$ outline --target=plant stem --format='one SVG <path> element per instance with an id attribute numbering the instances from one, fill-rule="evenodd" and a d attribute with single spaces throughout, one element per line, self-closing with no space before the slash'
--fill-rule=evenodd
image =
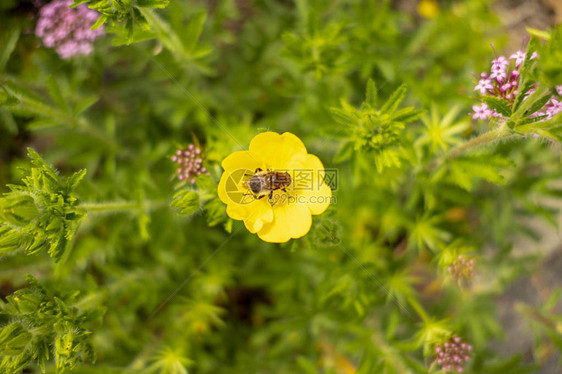
<path id="1" fill-rule="evenodd" d="M 446 159 L 455 157 L 471 149 L 479 147 L 490 143 L 509 138 L 514 136 L 506 125 L 503 125 L 498 128 L 485 133 L 479 136 L 475 137 L 464 143 L 458 146 L 453 148 L 444 154 L 444 158 Z"/>
<path id="2" fill-rule="evenodd" d="M 502 140 L 505 140 L 518 137 L 519 136 L 513 134 L 504 123 L 500 127 L 473 138 L 464 143 L 453 148 L 448 151 L 441 157 L 435 160 L 429 164 L 429 170 L 440 165 L 445 161 L 456 157 L 472 149 Z"/>

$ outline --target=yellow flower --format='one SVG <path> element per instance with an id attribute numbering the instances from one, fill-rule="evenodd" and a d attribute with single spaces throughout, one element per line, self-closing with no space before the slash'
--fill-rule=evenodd
<path id="1" fill-rule="evenodd" d="M 280 134 L 273 132 L 264 132 L 255 136 L 250 143 L 249 151 L 238 151 L 231 154 L 222 161 L 224 172 L 219 182 L 218 191 L 219 198 L 227 205 L 226 209 L 227 215 L 236 220 L 243 220 L 246 227 L 250 232 L 256 233 L 263 241 L 279 243 L 304 236 L 310 229 L 313 215 L 321 214 L 328 208 L 332 195 L 330 187 L 324 182 L 324 167 L 319 158 L 308 153 L 303 143 L 297 136 L 288 132 Z M 271 181 L 263 185 L 261 192 L 255 193 L 249 187 L 250 180 L 255 181 L 259 178 L 263 182 L 268 176 L 281 176 L 278 180 L 284 182 L 272 189 Z M 289 173 L 290 178 L 286 177 L 284 173 Z"/>
<path id="2" fill-rule="evenodd" d="M 427 18 L 432 19 L 436 18 L 439 14 L 440 10 L 439 6 L 436 0 L 421 0 L 418 4 L 417 9 L 418 13 L 423 17 Z"/>

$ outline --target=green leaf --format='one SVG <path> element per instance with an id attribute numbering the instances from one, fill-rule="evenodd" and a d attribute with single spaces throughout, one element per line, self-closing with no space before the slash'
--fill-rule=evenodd
<path id="1" fill-rule="evenodd" d="M 346 110 L 332 107 L 330 110 L 331 114 L 333 118 L 338 124 L 343 125 L 349 125 L 353 123 L 353 119 L 352 117 Z"/>
<path id="2" fill-rule="evenodd" d="M 60 87 L 56 79 L 53 75 L 49 75 L 46 82 L 49 93 L 55 104 L 61 109 L 66 112 L 70 111 L 69 110 L 68 103 L 64 98 L 61 92 Z"/>
<path id="3" fill-rule="evenodd" d="M 202 31 L 207 16 L 206 12 L 200 12 L 195 14 L 188 24 L 186 30 L 185 34 L 183 38 L 183 43 L 185 47 L 186 51 L 190 52 L 194 51 Z"/>
<path id="4" fill-rule="evenodd" d="M 535 113 L 544 107 L 545 104 L 549 101 L 552 96 L 553 95 L 549 93 L 534 101 L 530 108 L 525 112 L 525 115 L 530 115 Z"/>
<path id="5" fill-rule="evenodd" d="M 394 92 L 380 110 L 381 113 L 385 113 L 389 114 L 395 111 L 398 106 L 404 98 L 407 90 L 406 85 L 402 85 Z"/>
<path id="6" fill-rule="evenodd" d="M 7 132 L 14 135 L 18 133 L 18 126 L 12 114 L 6 110 L 2 108 L 0 108 L 0 122 L 4 127 Z"/>
<path id="7" fill-rule="evenodd" d="M 135 17 L 136 24 L 143 30 L 146 31 L 150 31 L 151 29 L 150 23 L 148 21 L 144 15 L 142 14 L 138 8 L 133 8 L 133 12 Z"/>
<path id="8" fill-rule="evenodd" d="M 353 154 L 354 150 L 354 145 L 353 143 L 348 141 L 340 148 L 334 157 L 334 163 L 340 163 L 345 161 L 351 158 Z"/>
<path id="9" fill-rule="evenodd" d="M 539 56 L 540 61 L 537 65 L 539 70 L 540 79 L 543 84 L 548 87 L 553 87 L 562 83 L 562 64 L 559 62 L 562 61 L 562 27 L 558 25 L 552 30 L 551 37 L 544 46 L 545 47 L 539 49 L 540 58 Z"/>
<path id="10" fill-rule="evenodd" d="M 4 327 L 0 330 L 0 352 L 4 355 L 10 356 L 15 355 L 21 354 L 27 345 L 32 336 L 21 324 L 16 322 L 17 323 L 12 323 Z"/>
<path id="11" fill-rule="evenodd" d="M 169 0 L 137 0 L 135 4 L 139 7 L 156 8 L 164 8 L 168 6 L 169 4 Z"/>
<path id="12" fill-rule="evenodd" d="M 412 107 L 407 107 L 394 112 L 391 118 L 395 121 L 405 123 L 409 123 L 414 121 L 422 117 L 427 111 L 424 109 L 415 109 Z"/>
<path id="13" fill-rule="evenodd" d="M 377 90 L 375 82 L 371 79 L 369 79 L 367 83 L 366 96 L 366 101 L 372 108 L 376 107 L 377 97 Z"/>
<path id="14" fill-rule="evenodd" d="M 495 110 L 499 113 L 505 117 L 510 117 L 512 113 L 512 111 L 509 104 L 506 100 L 500 98 L 489 96 L 487 96 L 483 98 L 483 100 L 491 109 Z"/>
<path id="15" fill-rule="evenodd" d="M 90 28 L 91 30 L 95 30 L 99 28 L 104 25 L 104 24 L 108 19 L 108 17 L 104 15 L 100 15 L 100 16 L 96 21 Z"/>
<path id="16" fill-rule="evenodd" d="M 171 207 L 177 209 L 179 215 L 189 216 L 200 210 L 200 204 L 198 192 L 186 190 L 184 190 L 179 192 L 174 195 L 173 200 L 170 204 Z"/>
<path id="17" fill-rule="evenodd" d="M 99 97 L 95 96 L 90 96 L 78 102 L 74 108 L 73 113 L 74 116 L 77 116 L 81 114 L 87 110 L 93 105 L 99 101 Z"/>
<path id="18" fill-rule="evenodd" d="M 2 44 L 2 48 L 0 48 L 0 72 L 3 72 L 9 59 L 15 48 L 20 35 L 20 29 L 21 28 L 17 27 L 4 34 L 4 40 Z"/>

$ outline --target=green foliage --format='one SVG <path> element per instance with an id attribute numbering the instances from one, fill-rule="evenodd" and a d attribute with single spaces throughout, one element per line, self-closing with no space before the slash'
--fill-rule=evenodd
<path id="1" fill-rule="evenodd" d="M 404 3 L 386 0 L 208 1 L 74 1 L 99 11 L 108 36 L 96 40 L 92 55 L 63 60 L 28 31 L 35 29 L 37 10 L 30 0 L 0 2 L 0 186 L 9 185 L 0 201 L 0 298 L 0 372 L 152 373 L 229 374 L 266 373 L 442 373 L 435 360 L 435 347 L 456 336 L 474 347 L 463 373 L 531 373 L 560 351 L 558 290 L 538 267 L 549 247 L 547 234 L 558 227 L 562 176 L 558 146 L 543 139 L 562 140 L 561 116 L 538 115 L 558 82 L 560 31 L 533 31 L 521 72 L 520 90 L 510 103 L 486 97 L 487 104 L 505 116 L 477 124 L 468 114 L 473 103 L 473 71 L 484 71 L 494 57 L 490 44 L 503 56 L 515 52 L 504 48 L 508 37 L 490 0 L 438 1 L 437 18 L 425 19 Z M 247 149 L 252 137 L 264 130 L 295 133 L 328 170 L 336 171 L 331 208 L 314 219 L 305 237 L 280 245 L 262 242 L 228 216 L 216 192 L 223 158 L 235 151 Z M 516 304 L 513 317 L 528 323 L 532 334 L 508 341 L 501 339 L 512 325 L 501 318 L 509 292 L 529 275 L 547 297 L 541 306 L 525 301 Z M 194 184 L 179 181 L 171 157 L 180 143 L 198 146 L 209 175 L 199 175 Z M 459 281 L 451 271 L 460 256 L 474 261 L 474 274 Z M 28 145 L 60 170 L 60 174 L 30 150 L 31 169 L 24 154 Z M 26 273 L 37 277 L 26 287 Z"/>
<path id="2" fill-rule="evenodd" d="M 373 154 L 376 168 L 379 173 L 386 167 L 400 166 L 404 143 L 404 130 L 407 123 L 412 122 L 421 117 L 425 111 L 409 107 L 397 109 L 406 94 L 406 90 L 404 86 L 399 87 L 377 111 L 377 93 L 374 81 L 369 81 L 367 86 L 366 99 L 358 110 L 344 101 L 341 108 L 331 108 L 333 118 L 350 133 L 350 140 L 342 146 L 337 157 L 338 161 L 343 161 L 348 158 L 351 150 Z"/>
<path id="3" fill-rule="evenodd" d="M 191 191 L 183 190 L 174 195 L 174 199 L 171 203 L 170 206 L 179 210 L 179 214 L 188 216 L 193 214 L 200 209 L 199 196 L 197 192 Z"/>
<path id="4" fill-rule="evenodd" d="M 553 87 L 562 83 L 562 68 L 560 65 L 560 61 L 562 58 L 562 27 L 556 26 L 552 31 L 547 42 L 540 50 L 541 61 L 539 73 L 541 81 L 544 84 L 548 87 Z"/>
<path id="5" fill-rule="evenodd" d="M 21 249 L 25 250 L 26 254 L 31 255 L 46 250 L 56 261 L 60 260 L 75 233 L 79 222 L 84 216 L 84 211 L 78 207 L 78 200 L 74 195 L 74 191 L 87 171 L 83 170 L 75 173 L 70 178 L 61 178 L 54 169 L 47 165 L 36 152 L 29 148 L 28 155 L 32 161 L 32 168 L 22 180 L 25 185 L 9 185 L 11 192 L 5 194 L 0 199 L 0 254 L 11 254 Z"/>
<path id="6" fill-rule="evenodd" d="M 88 7 L 97 11 L 101 14 L 96 23 L 90 28 L 95 29 L 107 24 L 112 32 L 118 33 L 126 36 L 127 43 L 130 43 L 139 38 L 139 34 L 145 33 L 151 30 L 149 22 L 141 10 L 144 8 L 164 8 L 168 6 L 170 0 L 74 0 L 73 6 L 77 6 L 81 4 L 88 4 Z"/>
<path id="7" fill-rule="evenodd" d="M 29 287 L 18 291 L 7 297 L 7 303 L 1 305 L 0 315 L 6 322 L 0 330 L 0 350 L 4 356 L 0 364 L 0 369 L 6 373 L 17 373 L 34 361 L 44 373 L 49 362 L 54 359 L 57 374 L 71 371 L 84 361 L 94 361 L 94 355 L 90 332 L 84 328 L 89 323 L 103 314 L 104 310 L 100 308 L 88 311 L 81 311 L 76 305 L 77 291 L 61 298 L 51 294 L 32 276 L 28 276 Z"/>

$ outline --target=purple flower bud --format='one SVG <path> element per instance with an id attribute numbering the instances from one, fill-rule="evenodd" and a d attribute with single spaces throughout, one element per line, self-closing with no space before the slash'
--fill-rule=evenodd
<path id="1" fill-rule="evenodd" d="M 177 156 L 173 156 L 171 159 L 181 167 L 177 169 L 178 179 L 182 180 L 187 179 L 193 184 L 195 183 L 195 178 L 204 173 L 210 175 L 206 168 L 202 166 L 203 161 L 203 157 L 195 157 L 201 154 L 201 150 L 192 144 L 191 143 L 188 147 L 189 150 L 179 150 L 175 152 Z"/>
<path id="2" fill-rule="evenodd" d="M 448 371 L 454 369 L 459 373 L 463 371 L 463 366 L 470 358 L 468 354 L 470 350 L 468 349 L 469 345 L 462 343 L 462 340 L 458 337 L 454 337 L 447 341 L 436 347 L 436 351 L 440 354 L 435 358 L 435 362 L 441 366 L 442 371 Z"/>

